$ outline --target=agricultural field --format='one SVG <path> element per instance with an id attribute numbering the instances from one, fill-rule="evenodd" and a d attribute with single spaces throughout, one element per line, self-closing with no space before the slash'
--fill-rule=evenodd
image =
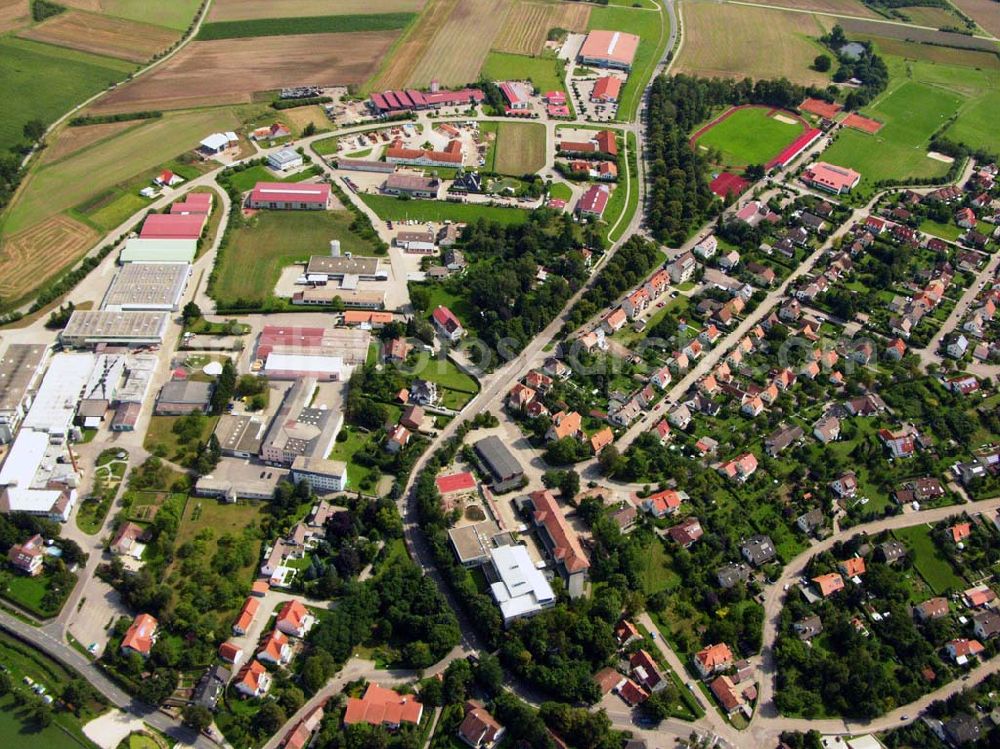
<path id="1" fill-rule="evenodd" d="M 810 67 L 816 55 L 823 51 L 818 43 L 808 37 L 819 37 L 824 31 L 814 17 L 806 14 L 696 0 L 691 0 L 684 7 L 685 40 L 672 71 L 708 77 L 768 79 L 784 77 L 803 85 L 826 85 L 829 81 L 828 75 L 813 71 Z"/>
<path id="2" fill-rule="evenodd" d="M 368 194 L 361 194 L 361 198 L 381 219 L 397 221 L 406 220 L 430 221 L 439 222 L 449 219 L 458 222 L 474 222 L 480 218 L 504 224 L 513 224 L 522 223 L 527 220 L 529 213 L 522 209 L 466 203 L 458 203 L 430 200 L 400 200 L 392 196 Z"/>
<path id="3" fill-rule="evenodd" d="M 900 13 L 908 18 L 910 23 L 919 26 L 927 26 L 935 29 L 949 26 L 956 27 L 962 27 L 964 22 L 949 8 L 922 6 L 907 6 L 898 9 Z"/>
<path id="4" fill-rule="evenodd" d="M 10 31 L 21 27 L 28 24 L 31 19 L 29 4 L 29 0 L 0 0 L 0 33 Z"/>
<path id="5" fill-rule="evenodd" d="M 600 6 L 593 8 L 588 21 L 588 30 L 613 30 L 635 34 L 641 38 L 633 63 L 632 71 L 623 87 L 618 110 L 619 119 L 631 120 L 637 111 L 641 94 L 650 79 L 670 34 L 668 15 L 659 11 L 629 7 Z"/>
<path id="6" fill-rule="evenodd" d="M 41 164 L 50 164 L 58 161 L 82 149 L 114 136 L 138 124 L 136 120 L 74 127 L 63 127 L 42 153 L 39 160 Z"/>
<path id="7" fill-rule="evenodd" d="M 506 16 L 504 23 L 493 44 L 493 49 L 503 52 L 527 55 L 536 55 L 542 52 L 549 30 L 560 28 L 572 32 L 582 32 L 586 30 L 590 14 L 590 6 L 577 3 L 565 3 L 539 2 L 535 0 L 515 0 Z"/>
<path id="8" fill-rule="evenodd" d="M 696 143 L 699 150 L 714 149 L 721 153 L 723 166 L 745 166 L 751 164 L 764 164 L 777 155 L 804 131 L 801 122 L 786 123 L 771 115 L 768 108 L 751 107 L 736 110 L 698 137 Z"/>
<path id="9" fill-rule="evenodd" d="M 553 54 L 531 57 L 524 55 L 493 51 L 486 57 L 482 70 L 483 75 L 494 80 L 512 79 L 517 80 L 530 80 L 535 87 L 542 92 L 554 90 L 566 92 L 565 83 L 565 61 L 559 59 Z"/>
<path id="10" fill-rule="evenodd" d="M 178 37 L 176 31 L 163 27 L 79 11 L 69 11 L 53 17 L 20 33 L 19 37 L 99 55 L 104 55 L 142 64 L 149 60 L 156 54 L 168 48 Z"/>
<path id="11" fill-rule="evenodd" d="M 930 137 L 958 109 L 961 99 L 955 94 L 920 83 L 905 82 L 862 113 L 886 124 L 877 134 L 871 135 L 852 129 L 840 132 L 834 143 L 824 154 L 824 159 L 831 163 L 856 169 L 864 175 L 862 185 L 870 185 L 881 179 L 941 176 L 947 172 L 949 165 L 926 157 Z"/>
<path id="12" fill-rule="evenodd" d="M 314 125 L 318 131 L 331 128 L 331 122 L 323 108 L 317 105 L 293 108 L 281 111 L 277 118 L 301 135 L 302 130 L 310 124 Z"/>
<path id="13" fill-rule="evenodd" d="M 375 31 L 388 31 L 402 29 L 414 18 L 414 14 L 406 13 L 385 13 L 379 14 L 344 15 L 325 15 L 309 17 L 298 16 L 285 18 L 279 17 L 213 22 L 203 24 L 196 39 L 204 41 L 239 38 L 330 33 L 349 33 Z"/>
<path id="14" fill-rule="evenodd" d="M 62 0 L 62 4 L 70 7 L 104 14 L 110 16 L 164 26 L 179 31 L 184 31 L 191 25 L 202 0 Z"/>
<path id="15" fill-rule="evenodd" d="M 232 129 L 239 126 L 239 120 L 231 109 L 221 108 L 168 115 L 160 119 L 150 120 L 113 138 L 108 139 L 34 172 L 11 208 L 4 227 L 5 233 L 18 232 L 58 213 L 86 202 L 115 186 L 157 167 L 194 148 L 205 135 L 217 130 Z"/>
<path id="16" fill-rule="evenodd" d="M 324 81 L 335 81 L 342 84 L 361 83 L 370 76 L 396 36 L 396 32 L 366 32 L 362 33 L 264 37 L 192 43 L 153 72 L 119 88 L 97 104 L 95 111 L 105 113 L 153 109 L 173 109 L 220 104 L 249 103 L 254 92 Z"/>
<path id="17" fill-rule="evenodd" d="M 425 0 L 338 0 L 334 4 L 327 0 L 214 0 L 208 18 L 209 22 L 219 21 L 316 16 L 335 14 L 360 14 L 364 13 L 379 14 L 401 12 L 418 13 L 425 4 Z"/>
<path id="18" fill-rule="evenodd" d="M 754 4 L 767 5 L 799 10 L 808 10 L 830 14 L 854 16 L 877 19 L 882 17 L 859 0 L 748 0 Z"/>
<path id="19" fill-rule="evenodd" d="M 0 151 L 5 151 L 23 141 L 23 125 L 35 118 L 48 123 L 55 121 L 73 106 L 106 88 L 110 84 L 121 80 L 136 67 L 128 62 L 20 39 L 0 38 L 0 100 L 10 103 L 5 107 L 4 117 L 0 119 Z"/>
<path id="20" fill-rule="evenodd" d="M 515 176 L 537 173 L 545 166 L 546 156 L 546 127 L 539 123 L 530 123 L 498 122 L 495 152 L 495 169 L 498 173 Z"/>
<path id="21" fill-rule="evenodd" d="M 871 42 L 881 56 L 892 56 L 915 61 L 923 61 L 941 64 L 977 68 L 984 70 L 1000 70 L 1000 58 L 990 52 L 916 43 L 888 37 L 868 35 L 857 35 L 858 40 Z"/>
<path id="22" fill-rule="evenodd" d="M 996 3 L 992 0 L 953 0 L 954 4 L 963 12 L 974 20 L 985 30 L 995 36 L 1000 35 L 1000 15 L 997 11 Z"/>
<path id="23" fill-rule="evenodd" d="M 974 148 L 982 148 L 994 153 L 1000 152 L 1000 133 L 997 129 L 997 123 L 1000 116 L 1000 90 L 993 90 L 986 93 L 962 109 L 958 120 L 945 133 L 946 137 Z"/>
<path id="24" fill-rule="evenodd" d="M 425 55 L 437 30 L 445 23 L 458 4 L 459 0 L 428 0 L 427 5 L 414 24 L 408 28 L 385 57 L 377 73 L 367 85 L 365 91 L 405 87 L 408 83 L 411 71 Z"/>
<path id="25" fill-rule="evenodd" d="M 224 301 L 247 300 L 266 300 L 272 296 L 282 269 L 295 262 L 307 260 L 312 254 L 328 254 L 329 239 L 340 239 L 344 252 L 351 252 L 357 255 L 372 255 L 375 248 L 348 229 L 354 219 L 353 214 L 345 210 L 323 212 L 261 211 L 246 224 L 232 231 L 228 245 L 217 264 L 216 275 L 211 294 L 215 299 Z"/>
<path id="26" fill-rule="evenodd" d="M 881 36 L 916 42 L 934 44 L 958 48 L 995 51 L 996 45 L 992 40 L 955 33 L 885 22 L 853 18 L 838 18 L 818 16 L 817 21 L 824 25 L 824 31 L 839 23 L 850 38 L 859 35 Z"/>
<path id="27" fill-rule="evenodd" d="M 497 34 L 510 7 L 509 0 L 457 0 L 444 22 L 433 35 L 423 54 L 412 67 L 407 80 L 408 85 L 420 87 L 429 85 L 432 80 L 437 80 L 444 86 L 464 85 L 475 81 Z"/>
<path id="28" fill-rule="evenodd" d="M 64 215 L 57 215 L 41 222 L 26 230 L 5 236 L 0 254 L 0 297 L 5 303 L 19 299 L 48 279 L 71 264 L 87 251 L 98 239 L 98 233 L 84 224 Z"/>

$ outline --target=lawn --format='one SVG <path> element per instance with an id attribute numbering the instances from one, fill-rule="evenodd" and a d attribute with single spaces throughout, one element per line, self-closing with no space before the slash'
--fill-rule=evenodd
<path id="1" fill-rule="evenodd" d="M 391 196 L 362 194 L 361 198 L 382 220 L 415 220 L 440 222 L 446 220 L 468 223 L 473 223 L 481 218 L 507 225 L 523 223 L 529 216 L 528 211 L 522 209 L 467 203 L 427 200 L 401 200 Z"/>
<path id="2" fill-rule="evenodd" d="M 861 113 L 884 123 L 884 127 L 876 134 L 869 134 L 851 129 L 841 130 L 834 143 L 824 154 L 824 160 L 837 165 L 853 168 L 862 173 L 862 185 L 872 185 L 879 180 L 936 177 L 943 176 L 948 170 L 948 164 L 927 157 L 930 137 L 959 109 L 961 98 L 952 92 L 921 83 L 905 82 Z"/>
<path id="3" fill-rule="evenodd" d="M 349 229 L 355 217 L 346 210 L 333 211 L 262 211 L 247 222 L 231 232 L 228 243 L 217 264 L 210 294 L 217 300 L 232 303 L 238 300 L 264 301 L 273 296 L 274 290 L 283 268 L 297 261 L 306 261 L 312 254 L 328 255 L 330 239 L 340 239 L 343 251 L 358 255 L 371 256 L 375 254 L 375 247 Z"/>
<path id="4" fill-rule="evenodd" d="M 182 445 L 177 436 L 173 431 L 174 426 L 182 416 L 159 416 L 155 415 L 151 417 L 144 441 L 144 447 L 152 453 L 161 455 L 170 461 L 179 462 L 188 453 L 195 449 L 198 441 L 207 441 L 218 421 L 219 417 L 215 416 L 206 416 L 203 421 L 202 431 L 198 439 Z"/>
<path id="5" fill-rule="evenodd" d="M 622 91 L 618 111 L 618 120 L 631 121 L 638 107 L 642 92 L 653 73 L 669 36 L 669 20 L 666 13 L 646 9 L 605 6 L 591 9 L 588 30 L 610 30 L 636 34 L 641 38 L 633 63 L 631 72 Z"/>
<path id="6" fill-rule="evenodd" d="M 497 125 L 494 170 L 501 174 L 516 176 L 536 173 L 545 166 L 546 156 L 546 129 L 542 123 L 528 123 L 504 122 Z"/>
<path id="7" fill-rule="evenodd" d="M 643 592 L 647 595 L 651 595 L 661 591 L 676 588 L 681 582 L 681 577 L 671 569 L 671 557 L 667 554 L 664 542 L 657 538 L 651 545 L 646 556 L 646 562 L 642 577 Z"/>
<path id="8" fill-rule="evenodd" d="M 1000 136 L 996 124 L 1000 119 L 1000 91 L 993 90 L 985 93 L 962 109 L 958 119 L 945 133 L 946 137 L 959 141 L 973 148 L 982 148 L 994 153 L 1000 150 Z M 993 75 L 995 81 L 997 76 Z"/>
<path id="9" fill-rule="evenodd" d="M 416 16 L 412 13 L 390 13 L 330 15 L 325 16 L 283 17 L 212 22 L 203 24 L 197 38 L 200 41 L 268 36 L 387 31 L 402 29 Z"/>
<path id="10" fill-rule="evenodd" d="M 74 106 L 106 88 L 110 84 L 124 79 L 136 67 L 132 63 L 31 41 L 6 37 L 0 39 L 0 98 L 8 103 L 5 107 L 5 116 L 0 119 L 0 152 L 24 142 L 22 130 L 27 122 L 38 119 L 48 125 Z"/>
<path id="11" fill-rule="evenodd" d="M 64 590 L 59 605 L 53 608 L 43 606 L 43 602 L 52 582 L 52 577 L 44 571 L 42 574 L 33 577 L 21 574 L 12 574 L 8 580 L 6 590 L 2 592 L 3 597 L 19 606 L 23 609 L 41 618 L 49 618 L 58 614 L 71 590 Z"/>
<path id="12" fill-rule="evenodd" d="M 955 573 L 949 561 L 936 544 L 931 535 L 931 528 L 928 524 L 894 530 L 893 533 L 897 539 L 906 545 L 914 566 L 933 591 L 938 595 L 950 588 L 960 590 L 966 588 L 966 582 Z"/>
<path id="13" fill-rule="evenodd" d="M 5 235 L 26 228 L 67 209 L 81 205 L 118 185 L 128 182 L 147 171 L 162 166 L 181 154 L 194 148 L 206 134 L 216 130 L 237 128 L 240 123 L 232 108 L 220 108 L 165 115 L 159 119 L 146 121 L 114 137 L 77 152 L 59 162 L 47 165 L 33 173 L 11 209 L 3 228 Z"/>
<path id="14" fill-rule="evenodd" d="M 328 459 L 341 461 L 347 463 L 348 483 L 348 490 L 357 491 L 363 486 L 374 488 L 380 477 L 380 472 L 376 469 L 361 465 L 353 462 L 353 456 L 366 445 L 372 442 L 377 436 L 373 433 L 364 431 L 349 425 L 344 425 L 341 430 Z M 346 435 L 346 439 L 341 442 L 341 435 Z"/>
<path id="15" fill-rule="evenodd" d="M 722 164 L 726 166 L 745 166 L 751 164 L 764 164 L 776 156 L 803 132 L 803 126 L 797 122 L 793 124 L 782 122 L 769 114 L 770 108 L 750 107 L 732 111 L 730 115 L 700 136 L 696 142 L 699 149 L 715 149 L 721 152 Z"/>
<path id="16" fill-rule="evenodd" d="M 9 747 L 37 746 L 47 749 L 89 749 L 97 747 L 82 733 L 82 724 L 103 712 L 106 707 L 103 700 L 88 702 L 80 707 L 81 714 L 79 719 L 71 713 L 54 707 L 52 725 L 40 730 L 19 717 L 20 709 L 15 705 L 13 695 L 0 696 L 0 746 Z M 78 675 L 36 650 L 3 632 L 0 636 L 0 661 L 9 673 L 16 688 L 27 690 L 27 686 L 23 684 L 23 678 L 27 676 L 46 687 L 49 692 L 58 694 L 62 687 Z"/>
<path id="17" fill-rule="evenodd" d="M 188 28 L 195 16 L 197 10 L 201 4 L 200 0 L 101 0 L 100 6 L 105 14 L 142 22 L 161 25 L 181 31 Z M 90 10 L 93 6 L 88 3 L 79 3 L 80 7 Z"/>
<path id="18" fill-rule="evenodd" d="M 536 57 L 518 54 L 491 51 L 484 62 L 481 74 L 493 80 L 530 80 L 536 89 L 542 93 L 555 90 L 566 93 L 565 82 L 565 61 L 560 60 L 551 54 Z"/>
<path id="19" fill-rule="evenodd" d="M 441 405 L 456 410 L 462 409 L 479 391 L 479 386 L 475 379 L 460 370 L 456 364 L 449 359 L 436 357 L 427 361 L 427 366 L 415 375 L 438 385 Z"/>
<path id="20" fill-rule="evenodd" d="M 618 184 L 611 194 L 604 216 L 604 220 L 608 226 L 607 239 L 612 242 L 621 239 L 635 213 L 638 208 L 639 198 L 639 192 L 637 158 L 637 146 L 634 132 L 630 132 L 626 135 L 628 142 L 628 171 L 622 170 Z M 627 181 L 623 180 L 627 172 L 628 176 Z"/>
<path id="21" fill-rule="evenodd" d="M 280 177 L 263 165 L 257 165 L 235 173 L 228 178 L 230 183 L 241 192 L 246 192 L 252 190 L 258 182 L 281 182 L 290 183 L 303 181 L 319 173 L 318 167 L 312 167 L 285 177 Z"/>
<path id="22" fill-rule="evenodd" d="M 965 230 L 955 224 L 951 223 L 944 224 L 927 218 L 920 225 L 919 230 L 923 232 L 928 233 L 946 240 L 957 241 L 959 237 Z"/>
<path id="23" fill-rule="evenodd" d="M 561 182 L 553 182 L 549 190 L 549 196 L 553 199 L 560 199 L 569 202 L 572 198 L 572 191 L 568 184 Z"/>
<path id="24" fill-rule="evenodd" d="M 194 539 L 204 530 L 212 530 L 213 538 L 206 546 L 206 558 L 211 559 L 216 549 L 216 539 L 227 533 L 242 539 L 244 530 L 253 525 L 260 526 L 265 519 L 266 511 L 266 503 L 242 500 L 234 504 L 224 503 L 212 499 L 189 497 L 186 502 L 177 533 L 177 547 Z M 238 579 L 245 579 L 249 582 L 253 578 L 261 543 L 260 540 L 255 539 L 251 542 L 255 549 L 252 562 L 232 575 Z"/>

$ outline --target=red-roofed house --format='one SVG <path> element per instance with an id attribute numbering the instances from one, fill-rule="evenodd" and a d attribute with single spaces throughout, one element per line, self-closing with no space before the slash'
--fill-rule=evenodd
<path id="1" fill-rule="evenodd" d="M 621 79 L 613 76 L 606 76 L 598 79 L 594 86 L 590 98 L 594 102 L 610 103 L 617 102 L 620 96 L 622 84 Z"/>
<path id="2" fill-rule="evenodd" d="M 733 664 L 733 653 L 725 643 L 718 643 L 704 648 L 696 653 L 694 657 L 694 664 L 699 674 L 704 678 L 727 669 Z"/>
<path id="3" fill-rule="evenodd" d="M 822 190 L 836 194 L 848 192 L 860 183 L 861 175 L 856 171 L 850 169 L 833 165 L 823 162 L 819 162 L 807 168 L 803 173 L 801 179 L 807 184 Z"/>
<path id="4" fill-rule="evenodd" d="M 548 554 L 556 564 L 557 568 L 564 580 L 567 591 L 572 598 L 583 595 L 590 563 L 585 554 L 576 533 L 566 521 L 553 494 L 548 490 L 538 490 L 530 494 L 529 498 L 534 511 L 533 516 L 534 524 Z"/>
<path id="5" fill-rule="evenodd" d="M 237 636 L 244 635 L 248 632 L 250 626 L 259 608 L 259 599 L 252 597 L 248 597 L 232 627 L 233 634 Z"/>
<path id="6" fill-rule="evenodd" d="M 432 312 L 432 319 L 440 335 L 446 339 L 453 342 L 458 340 L 464 335 L 465 331 L 457 317 L 446 306 L 440 305 Z"/>
<path id="7" fill-rule="evenodd" d="M 220 645 L 218 653 L 220 658 L 225 661 L 232 664 L 237 665 L 244 659 L 244 650 L 233 642 L 227 641 Z"/>
<path id="8" fill-rule="evenodd" d="M 624 678 L 616 688 L 619 695 L 631 708 L 642 703 L 649 697 L 649 693 L 641 686 L 629 678 Z"/>
<path id="9" fill-rule="evenodd" d="M 247 697 L 260 697 L 267 693 L 271 683 L 271 677 L 264 665 L 257 660 L 251 659 L 247 665 L 243 668 L 237 676 L 235 684 L 236 690 Z"/>
<path id="10" fill-rule="evenodd" d="M 947 642 L 946 649 L 949 655 L 957 665 L 964 665 L 970 658 L 978 656 L 984 649 L 984 646 L 976 640 L 971 640 L 964 638 L 960 638 Z"/>
<path id="11" fill-rule="evenodd" d="M 604 184 L 598 185 L 591 185 L 579 200 L 576 206 L 576 211 L 582 216 L 588 216 L 600 219 L 605 211 L 610 195 L 610 188 Z"/>
<path id="12" fill-rule="evenodd" d="M 249 198 L 249 207 L 256 209 L 295 210 L 325 210 L 329 208 L 331 200 L 331 189 L 329 184 L 299 183 L 287 183 L 257 182 Z"/>
<path id="13" fill-rule="evenodd" d="M 596 139 L 597 147 L 600 152 L 613 156 L 617 156 L 618 150 L 616 136 L 615 132 L 611 130 L 603 130 L 597 133 Z"/>
<path id="14" fill-rule="evenodd" d="M 278 630 L 273 630 L 262 642 L 256 656 L 258 660 L 276 665 L 282 665 L 288 663 L 291 658 L 291 649 L 287 636 Z"/>
<path id="15" fill-rule="evenodd" d="M 949 529 L 951 533 L 954 542 L 958 543 L 971 536 L 971 523 L 960 523 L 953 526 Z"/>
<path id="16" fill-rule="evenodd" d="M 302 638 L 314 624 L 315 620 L 306 607 L 298 600 L 290 600 L 283 605 L 278 614 L 276 624 L 277 629 L 290 636 Z"/>
<path id="17" fill-rule="evenodd" d="M 703 534 L 703 530 L 699 520 L 693 517 L 689 517 L 677 525 L 670 528 L 668 532 L 671 538 L 683 548 L 688 548 L 694 544 Z"/>
<path id="18" fill-rule="evenodd" d="M 546 435 L 546 440 L 558 440 L 567 437 L 575 437 L 579 435 L 581 431 L 582 421 L 580 414 L 574 411 L 570 412 L 561 411 L 552 416 L 552 423 Z"/>
<path id="19" fill-rule="evenodd" d="M 148 614 L 143 613 L 138 615 L 126 632 L 121 645 L 122 652 L 133 651 L 144 657 L 148 657 L 155 642 L 158 622 L 155 618 Z"/>
<path id="20" fill-rule="evenodd" d="M 167 187 L 171 187 L 184 181 L 181 177 L 170 170 L 163 170 L 154 180 L 155 183 L 161 186 Z"/>
<path id="21" fill-rule="evenodd" d="M 423 712 L 423 705 L 412 695 L 401 695 L 392 690 L 381 687 L 375 683 L 370 683 L 362 698 L 349 697 L 344 716 L 344 725 L 351 725 L 365 723 L 376 726 L 383 726 L 391 730 L 395 730 L 405 723 L 416 725 L 420 722 Z"/>
<path id="22" fill-rule="evenodd" d="M 861 557 L 852 557 L 839 563 L 838 567 L 845 576 L 849 578 L 857 577 L 863 575 L 866 571 L 865 560 Z"/>
<path id="23" fill-rule="evenodd" d="M 593 435 L 590 439 L 590 444 L 592 452 L 596 455 L 600 453 L 604 448 L 613 443 L 614 439 L 614 433 L 610 427 L 605 427 Z"/>
<path id="24" fill-rule="evenodd" d="M 665 490 L 649 495 L 642 503 L 642 507 L 656 518 L 660 518 L 674 513 L 680 506 L 684 499 L 688 499 L 688 495 L 683 492 L 675 490 Z"/>
<path id="25" fill-rule="evenodd" d="M 745 453 L 729 461 L 722 463 L 719 468 L 720 473 L 730 479 L 736 480 L 740 482 L 744 482 L 757 471 L 758 463 L 756 457 L 751 453 Z"/>
<path id="26" fill-rule="evenodd" d="M 465 703 L 465 716 L 458 729 L 458 736 L 465 743 L 475 749 L 489 749 L 497 744 L 505 734 L 505 729 L 485 708 L 481 703 L 471 700 Z"/>
<path id="27" fill-rule="evenodd" d="M 31 576 L 39 575 L 43 570 L 44 540 L 40 534 L 36 534 L 22 543 L 13 545 L 8 551 L 8 560 L 15 568 Z"/>
<path id="28" fill-rule="evenodd" d="M 842 576 L 837 573 L 827 573 L 811 579 L 817 586 L 821 594 L 825 598 L 831 596 L 845 587 Z"/>
<path id="29" fill-rule="evenodd" d="M 638 649 L 631 657 L 629 661 L 632 677 L 642 686 L 648 690 L 653 691 L 660 683 L 663 679 L 658 667 L 655 661 L 647 651 L 643 649 Z"/>

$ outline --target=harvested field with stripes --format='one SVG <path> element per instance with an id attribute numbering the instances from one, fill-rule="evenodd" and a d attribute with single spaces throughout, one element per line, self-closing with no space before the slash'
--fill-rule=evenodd
<path id="1" fill-rule="evenodd" d="M 809 10 L 817 12 L 866 18 L 881 18 L 881 16 L 869 8 L 859 0 L 747 0 L 755 4 L 768 5 L 800 10 Z"/>
<path id="2" fill-rule="evenodd" d="M 493 45 L 493 49 L 504 52 L 531 55 L 536 55 L 542 52 L 548 33 L 551 29 L 558 28 L 573 32 L 586 32 L 590 13 L 590 7 L 582 4 L 532 2 L 528 0 L 515 0 Z"/>
<path id="3" fill-rule="evenodd" d="M 437 30 L 423 54 L 408 76 L 407 85 L 420 87 L 429 85 L 432 80 L 438 80 L 442 86 L 458 86 L 476 81 L 480 70 L 506 15 L 510 8 L 510 0 L 457 0 L 443 25 Z"/>
<path id="4" fill-rule="evenodd" d="M 917 28 L 908 26 L 845 18 L 839 19 L 824 18 L 824 25 L 831 27 L 838 22 L 849 36 L 863 34 L 940 45 L 962 49 L 984 50 L 992 52 L 996 50 L 996 43 L 988 39 L 943 31 Z M 997 4 L 987 0 L 992 4 Z"/>
<path id="5" fill-rule="evenodd" d="M 808 37 L 819 37 L 823 32 L 816 17 L 802 13 L 696 0 L 689 0 L 684 6 L 685 40 L 672 71 L 707 77 L 767 79 L 786 77 L 796 84 L 826 86 L 830 81 L 829 75 L 811 70 L 812 61 L 824 49 Z"/>
<path id="6" fill-rule="evenodd" d="M 336 4 L 328 0 L 214 0 L 207 20 L 212 21 L 220 21 L 293 17 L 323 16 L 337 14 L 376 14 L 400 12 L 419 12 L 423 7 L 426 0 L 337 0 Z"/>
<path id="7" fill-rule="evenodd" d="M 18 299 L 71 264 L 97 241 L 97 233 L 84 224 L 66 216 L 59 215 L 7 238 L 0 253 L 0 296 L 6 300 Z"/>
<path id="8" fill-rule="evenodd" d="M 347 34 L 323 34 L 262 37 L 189 43 L 183 50 L 149 74 L 119 88 L 98 102 L 94 110 L 102 113 L 157 109 L 177 109 L 209 104 L 230 104 L 249 103 L 254 92 L 307 84 L 332 85 L 360 84 L 369 78 L 399 32 L 360 32 Z"/>
<path id="9" fill-rule="evenodd" d="M 974 20 L 985 30 L 995 36 L 1000 36 L 1000 10 L 994 0 L 954 0 L 954 4 L 963 12 Z"/>
<path id="10" fill-rule="evenodd" d="M 0 33 L 16 29 L 26 25 L 30 20 L 30 13 L 28 0 L 0 0 Z"/>
<path id="11" fill-rule="evenodd" d="M 167 48 L 178 38 L 178 34 L 168 28 L 81 11 L 67 11 L 20 33 L 20 37 L 91 53 L 118 58 L 137 63 L 146 62 L 155 54 Z"/>
<path id="12" fill-rule="evenodd" d="M 124 121 L 76 127 L 64 127 L 55 139 L 42 153 L 40 163 L 45 164 L 50 164 L 68 156 L 82 149 L 139 124 L 135 121 Z"/>
<path id="13" fill-rule="evenodd" d="M 413 25 L 409 28 L 395 45 L 366 89 L 371 90 L 380 90 L 406 87 L 408 84 L 411 72 L 424 56 L 430 46 L 436 30 L 443 26 L 461 0 L 428 0 L 427 6 Z"/>

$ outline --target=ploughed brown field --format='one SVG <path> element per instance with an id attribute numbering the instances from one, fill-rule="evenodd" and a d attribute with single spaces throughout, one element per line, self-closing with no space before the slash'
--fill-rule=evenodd
<path id="1" fill-rule="evenodd" d="M 146 62 L 155 54 L 169 47 L 179 37 L 178 33 L 168 28 L 90 13 L 71 10 L 55 16 L 36 26 L 19 33 L 21 37 L 100 55 L 104 55 L 135 62 Z"/>
<path id="2" fill-rule="evenodd" d="M 30 12 L 28 0 L 0 0 L 0 32 L 6 32 L 20 27 L 27 24 L 30 20 Z"/>
<path id="3" fill-rule="evenodd" d="M 339 15 L 344 14 L 373 14 L 397 12 L 417 12 L 423 7 L 425 0 L 337 0 L 331 4 L 330 0 L 214 0 L 209 15 L 210 21 Z"/>
<path id="4" fill-rule="evenodd" d="M 1000 5 L 992 0 L 955 0 L 954 4 L 963 12 L 972 18 L 984 29 L 995 36 L 1000 36 Z"/>
<path id="5" fill-rule="evenodd" d="M 296 35 L 193 42 L 161 66 L 112 92 L 96 104 L 93 111 L 104 113 L 156 109 L 172 109 L 211 104 L 249 103 L 254 92 L 307 84 L 330 85 L 360 84 L 370 77 L 399 32 L 391 31 Z"/>

